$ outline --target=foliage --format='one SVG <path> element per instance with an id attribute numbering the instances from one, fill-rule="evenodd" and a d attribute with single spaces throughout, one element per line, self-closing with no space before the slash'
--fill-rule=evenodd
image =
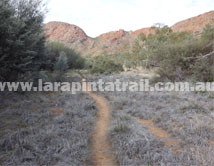
<path id="1" fill-rule="evenodd" d="M 42 28 L 44 13 L 42 9 L 43 5 L 41 0 L 1 0 L 0 3 L 0 57 L 0 80 L 16 80 L 24 75 L 25 73 L 30 71 L 33 72 L 39 71 L 45 65 L 46 61 L 45 52 L 45 39 L 44 34 Z"/>
<path id="2" fill-rule="evenodd" d="M 159 67 L 159 73 L 162 78 L 166 78 L 170 80 L 183 80 L 189 78 L 193 78 L 199 81 L 210 81 L 214 80 L 214 67 L 213 54 L 209 55 L 214 49 L 214 26 L 207 25 L 202 32 L 201 36 L 197 36 L 190 34 L 186 32 L 174 32 L 166 26 L 162 28 L 156 28 L 156 33 L 148 35 L 149 36 L 142 35 L 136 40 L 133 46 L 133 49 L 131 54 L 133 63 L 136 66 L 152 67 L 154 66 Z"/>
<path id="3" fill-rule="evenodd" d="M 67 56 L 64 52 L 61 52 L 60 55 L 61 56 L 59 56 L 54 68 L 56 68 L 54 69 L 60 73 L 63 73 L 67 71 L 68 67 L 68 63 Z"/>
<path id="4" fill-rule="evenodd" d="M 206 41 L 213 41 L 214 39 L 214 26 L 212 26 L 208 24 L 207 24 L 204 29 L 202 33 L 202 39 Z"/>
<path id="5" fill-rule="evenodd" d="M 85 59 L 72 49 L 68 47 L 61 43 L 56 42 L 52 42 L 47 44 L 49 58 L 51 62 L 51 64 L 50 69 L 52 70 L 54 69 L 54 65 L 56 64 L 58 59 L 60 56 L 62 52 L 67 56 L 67 61 L 68 69 L 80 69 L 84 68 L 85 64 Z"/>
<path id="6" fill-rule="evenodd" d="M 0 123 L 5 124 L 3 129 L 1 127 L 0 146 L 0 155 L 1 153 L 0 165 L 11 165 L 22 166 L 26 165 L 31 166 L 37 166 L 41 165 L 45 166 L 50 165 L 61 165 L 59 166 L 72 165 L 80 166 L 87 165 L 92 165 L 92 162 L 90 162 L 92 150 L 90 147 L 91 135 L 93 131 L 93 125 L 96 118 L 97 110 L 95 106 L 95 102 L 86 94 L 82 93 L 78 93 L 74 95 L 71 93 L 39 92 L 37 93 L 26 93 L 22 95 L 15 93 L 0 93 L 0 108 L 1 114 Z"/>
<path id="7" fill-rule="evenodd" d="M 123 69 L 122 65 L 116 62 L 109 57 L 107 56 L 99 55 L 101 56 L 94 57 L 93 59 L 92 66 L 90 72 L 91 70 L 91 73 L 108 74 L 116 72 L 119 72 L 123 70 Z"/>

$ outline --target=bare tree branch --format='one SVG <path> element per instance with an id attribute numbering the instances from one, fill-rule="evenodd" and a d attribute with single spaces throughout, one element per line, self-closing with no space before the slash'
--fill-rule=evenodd
<path id="1" fill-rule="evenodd" d="M 198 60 L 196 61 L 203 59 L 214 55 L 214 51 L 211 52 L 207 54 L 196 57 L 188 57 L 183 59 L 188 60 L 192 60 L 190 59 L 194 60 Z"/>

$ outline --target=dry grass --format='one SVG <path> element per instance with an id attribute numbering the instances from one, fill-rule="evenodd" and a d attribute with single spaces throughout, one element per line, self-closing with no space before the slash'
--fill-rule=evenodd
<path id="1" fill-rule="evenodd" d="M 204 166 L 213 165 L 214 159 L 209 155 L 214 153 L 211 139 L 214 140 L 214 113 L 212 108 L 214 107 L 212 94 L 208 93 L 173 92 L 114 92 L 106 92 L 102 95 L 109 99 L 112 106 L 112 115 L 111 134 L 110 138 L 114 146 L 114 149 L 120 165 L 179 165 Z M 115 75 L 113 76 L 105 76 L 103 77 L 105 81 L 110 81 L 118 79 L 125 81 L 135 81 L 143 78 L 140 76 Z M 138 123 L 139 119 L 147 119 L 143 125 Z M 121 117 L 129 117 L 127 119 Z"/>
<path id="2" fill-rule="evenodd" d="M 10 93 L 5 96 L 1 93 L 0 98 L 1 106 L 0 113 L 1 118 L 0 121 L 0 165 L 53 165 L 91 165 L 91 135 L 97 111 L 93 100 L 88 96 L 84 94 L 80 94 L 72 95 L 68 93 L 50 94 L 43 93 L 27 94 L 22 95 L 14 93 Z"/>

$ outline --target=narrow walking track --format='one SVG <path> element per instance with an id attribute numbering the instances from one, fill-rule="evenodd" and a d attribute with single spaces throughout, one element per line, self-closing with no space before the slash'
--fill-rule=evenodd
<path id="1" fill-rule="evenodd" d="M 108 104 L 105 98 L 92 92 L 87 92 L 96 102 L 97 107 L 99 111 L 97 116 L 97 120 L 95 124 L 93 135 L 93 142 L 92 144 L 93 148 L 93 152 L 92 159 L 95 166 L 115 166 L 116 164 L 116 162 L 114 157 L 112 154 L 109 141 L 108 140 L 108 130 L 110 123 L 111 119 L 110 110 L 108 106 Z"/>
<path id="2" fill-rule="evenodd" d="M 181 150 L 181 146 L 177 141 L 177 140 L 172 138 L 170 134 L 167 133 L 167 132 L 160 128 L 155 125 L 152 120 L 149 120 L 139 119 L 139 122 L 144 126 L 147 128 L 148 128 L 149 132 L 151 133 L 162 141 L 165 145 L 166 146 L 171 149 L 178 154 L 179 154 Z"/>

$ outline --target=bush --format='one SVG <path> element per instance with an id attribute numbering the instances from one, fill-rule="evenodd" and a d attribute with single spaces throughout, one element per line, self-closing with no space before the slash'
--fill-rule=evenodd
<path id="1" fill-rule="evenodd" d="M 123 71 L 123 68 L 121 64 L 115 62 L 106 56 L 101 56 L 103 55 L 95 57 L 93 59 L 91 70 L 90 68 L 91 73 L 106 74 L 111 74 L 111 73 Z"/>
<path id="2" fill-rule="evenodd" d="M 158 28 L 155 34 L 151 34 L 146 37 L 139 38 L 134 45 L 132 54 L 138 65 L 146 65 L 143 63 L 139 63 L 141 61 L 142 62 L 146 61 L 147 67 L 151 67 L 155 66 L 160 68 L 158 72 L 163 79 L 167 79 L 173 81 L 177 81 L 189 79 L 193 79 L 196 81 L 214 81 L 214 62 L 213 58 L 214 54 L 213 52 L 214 48 L 214 26 L 207 25 L 202 32 L 201 37 L 192 35 L 186 32 L 173 32 L 169 27 Z"/>
<path id="3" fill-rule="evenodd" d="M 213 82 L 214 80 L 214 56 L 207 58 L 200 59 L 202 60 L 196 62 L 192 68 L 193 73 L 193 77 L 195 80 L 199 80 L 199 81 L 201 80 L 207 82 Z"/>
<path id="4" fill-rule="evenodd" d="M 208 24 L 207 24 L 204 29 L 202 33 L 202 36 L 201 36 L 203 40 L 210 42 L 210 41 L 214 41 L 214 26 L 212 26 Z"/>
<path id="5" fill-rule="evenodd" d="M 55 70 L 56 71 L 60 73 L 60 74 L 66 72 L 68 70 L 68 66 L 67 55 L 63 52 L 61 52 L 60 55 L 61 56 L 59 56 L 54 68 Z"/>
<path id="6" fill-rule="evenodd" d="M 200 49 L 200 45 L 197 40 L 194 39 L 192 40 L 183 41 L 183 43 L 169 44 L 163 45 L 161 49 L 160 49 L 154 54 L 150 57 L 149 61 L 154 64 L 159 66 L 159 73 L 162 78 L 166 78 L 173 81 L 174 80 L 183 80 L 187 77 L 192 75 L 192 65 L 194 65 L 193 58 L 189 58 L 192 57 L 196 57 Z"/>
<path id="7" fill-rule="evenodd" d="M 54 70 L 54 67 L 57 62 L 58 58 L 59 58 L 61 53 L 63 52 L 67 57 L 67 63 L 68 69 L 80 69 L 84 68 L 85 64 L 85 59 L 72 49 L 68 47 L 61 43 L 55 42 L 50 42 L 52 43 L 47 43 L 47 46 L 49 58 L 51 62 L 50 69 L 53 70 Z"/>
<path id="8" fill-rule="evenodd" d="M 44 12 L 41 10 L 43 6 L 41 0 L 28 0 L 30 1 L 22 0 L 0 0 L 0 19 L 1 21 L 0 28 L 0 78 L 1 80 L 14 81 L 18 79 L 28 72 L 35 72 L 41 70 L 42 66 L 45 66 L 46 61 L 45 52 L 45 39 L 42 27 L 43 20 L 44 16 Z"/>

